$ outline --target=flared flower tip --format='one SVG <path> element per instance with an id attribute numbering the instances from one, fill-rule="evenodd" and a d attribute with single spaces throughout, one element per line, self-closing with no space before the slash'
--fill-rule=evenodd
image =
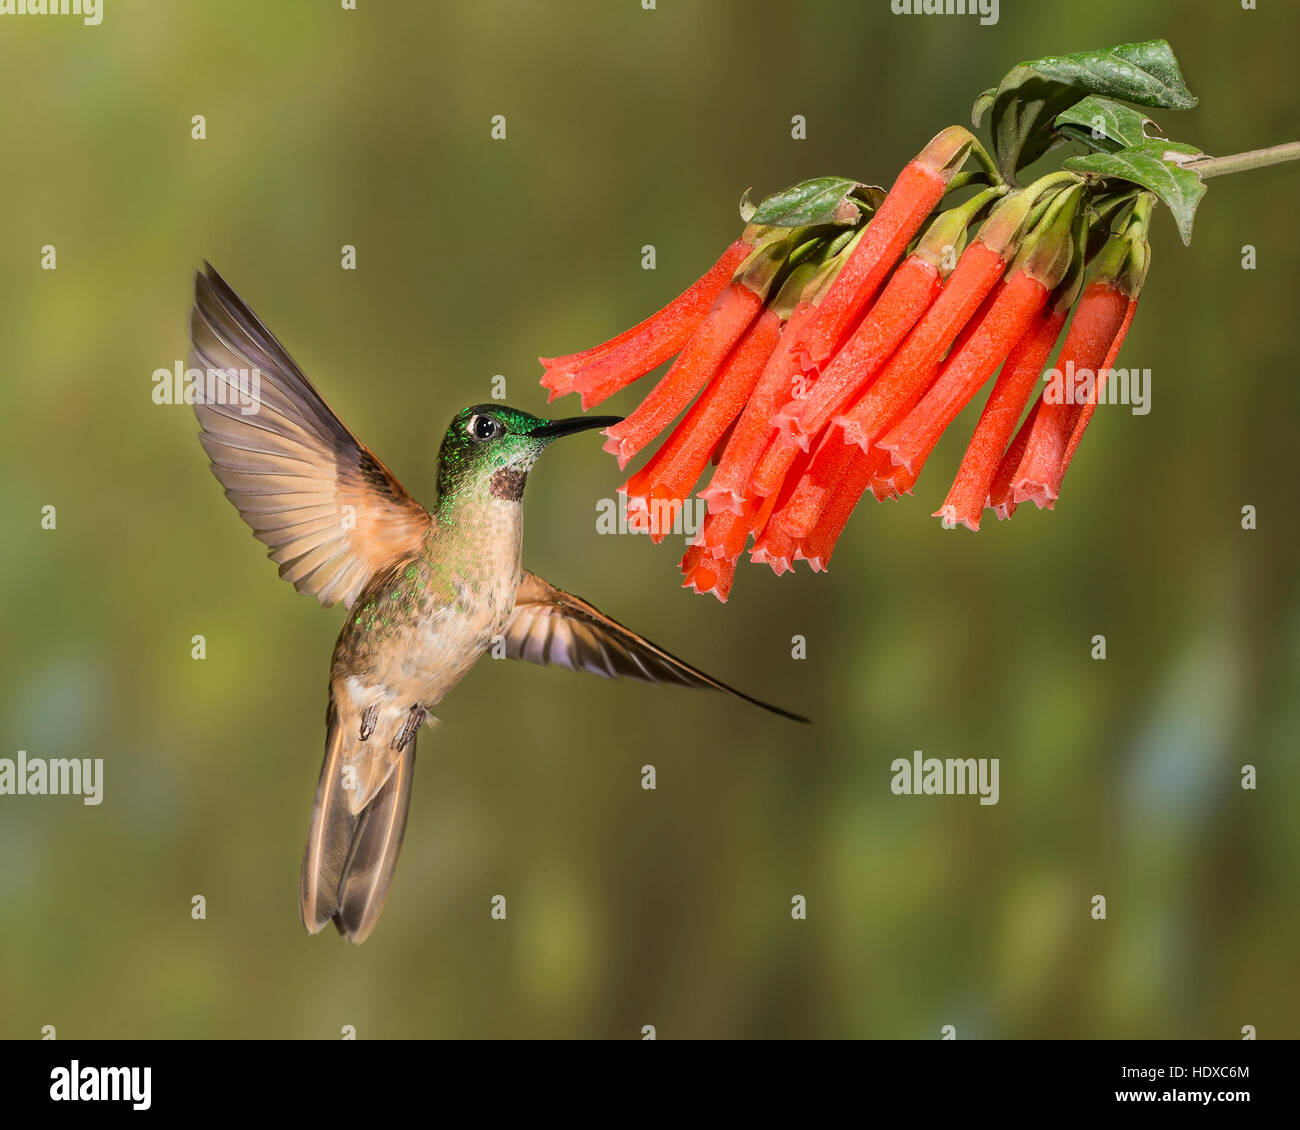
<path id="1" fill-rule="evenodd" d="M 885 453 L 889 457 L 882 475 L 900 479 L 906 477 L 914 479 L 912 464 L 916 461 L 915 453 L 904 447 L 899 442 L 877 443 L 877 449 Z"/>
<path id="2" fill-rule="evenodd" d="M 743 495 L 733 488 L 713 484 L 700 491 L 698 496 L 706 502 L 709 513 L 731 513 L 739 516 L 743 514 Z"/>
<path id="3" fill-rule="evenodd" d="M 957 507 L 951 504 L 945 504 L 931 515 L 940 519 L 944 529 L 955 529 L 959 526 L 963 526 L 972 531 L 979 532 L 979 517 L 967 515 L 958 516 Z"/>
<path id="4" fill-rule="evenodd" d="M 548 403 L 552 402 L 560 397 L 573 391 L 573 374 L 564 368 L 554 368 L 548 365 L 546 359 L 540 359 L 545 369 L 544 373 L 539 382 L 541 386 L 549 390 Z"/>
<path id="5" fill-rule="evenodd" d="M 802 373 L 816 373 L 820 370 L 820 366 L 813 356 L 811 351 L 806 343 L 800 342 L 791 349 L 789 356 Z"/>
<path id="6" fill-rule="evenodd" d="M 794 410 L 784 409 L 772 417 L 771 426 L 779 432 L 779 440 L 784 444 L 795 447 L 805 452 L 809 451 L 814 436 L 804 431 L 801 417 Z"/>
<path id="7" fill-rule="evenodd" d="M 705 557 L 722 560 L 727 560 L 731 565 L 735 563 L 736 558 L 730 556 L 724 540 L 717 536 L 710 538 L 706 526 L 691 544 L 697 546 Z"/>
<path id="8" fill-rule="evenodd" d="M 682 587 L 691 589 L 697 594 L 711 593 L 722 603 L 726 604 L 734 576 L 734 569 L 719 559 L 706 554 L 698 555 L 688 552 L 682 563 L 685 572 Z"/>
<path id="9" fill-rule="evenodd" d="M 841 437 L 846 444 L 856 444 L 865 452 L 871 450 L 871 441 L 873 437 L 863 429 L 861 425 L 850 416 L 838 415 L 832 421 L 831 427 L 840 429 Z"/>
<path id="10" fill-rule="evenodd" d="M 1054 509 L 1054 504 L 1058 495 L 1052 484 L 1030 479 L 1021 479 L 1013 484 L 1011 498 L 1017 504 L 1031 500 L 1039 509 Z"/>
<path id="11" fill-rule="evenodd" d="M 711 592 L 721 603 L 726 603 L 729 596 L 729 586 L 725 587 L 719 583 L 719 578 L 706 570 L 695 570 L 692 574 L 684 579 L 682 587 L 692 589 L 696 594 L 703 595 Z"/>
<path id="12" fill-rule="evenodd" d="M 793 567 L 790 550 L 766 540 L 755 545 L 750 554 L 751 562 L 757 564 L 767 564 L 773 571 L 775 575 L 779 576 L 787 572 L 793 572 Z"/>
<path id="13" fill-rule="evenodd" d="M 619 489 L 625 496 L 625 507 L 628 529 L 634 532 L 648 534 L 652 544 L 660 544 L 666 536 L 679 526 L 685 504 L 685 499 L 655 497 L 651 488 L 642 483 L 638 484 L 636 475 Z"/>
<path id="14" fill-rule="evenodd" d="M 902 466 L 887 464 L 870 477 L 870 489 L 877 502 L 897 500 L 904 494 L 911 494 L 916 478 Z"/>
<path id="15" fill-rule="evenodd" d="M 603 430 L 602 434 L 607 437 L 602 449 L 617 457 L 620 470 L 624 469 L 635 455 L 638 449 L 632 442 L 617 435 L 616 426 Z"/>
<path id="16" fill-rule="evenodd" d="M 824 562 L 820 554 L 812 556 L 806 556 L 802 545 L 799 545 L 794 552 L 792 560 L 796 562 L 802 560 L 807 562 L 814 573 L 827 572 L 827 562 Z"/>

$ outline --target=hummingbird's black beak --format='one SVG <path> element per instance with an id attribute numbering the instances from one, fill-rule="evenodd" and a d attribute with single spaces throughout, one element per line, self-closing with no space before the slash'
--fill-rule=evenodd
<path id="1" fill-rule="evenodd" d="M 588 430 L 610 427 L 621 422 L 623 418 L 611 416 L 584 416 L 551 421 L 535 429 L 530 433 L 531 437 L 548 440 Z"/>

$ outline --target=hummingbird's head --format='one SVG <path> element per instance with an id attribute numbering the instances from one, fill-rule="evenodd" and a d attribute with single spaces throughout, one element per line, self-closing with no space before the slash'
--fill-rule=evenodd
<path id="1" fill-rule="evenodd" d="M 439 455 L 438 490 L 441 499 L 455 498 L 468 484 L 486 482 L 492 496 L 507 501 L 520 501 L 528 472 L 546 446 L 559 437 L 597 428 L 605 428 L 619 422 L 619 417 L 597 416 L 549 420 L 498 404 L 480 404 L 463 409 L 452 421 L 443 439 Z"/>

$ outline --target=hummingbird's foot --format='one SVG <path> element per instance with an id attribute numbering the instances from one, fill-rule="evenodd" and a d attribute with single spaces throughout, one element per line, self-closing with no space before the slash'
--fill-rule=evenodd
<path id="1" fill-rule="evenodd" d="M 360 740 L 364 742 L 368 741 L 374 731 L 378 708 L 378 703 L 372 703 L 364 712 L 361 720 L 360 733 Z"/>
<path id="2" fill-rule="evenodd" d="M 404 725 L 392 742 L 392 749 L 398 752 L 403 751 L 426 719 L 426 712 L 424 708 L 418 705 L 414 705 L 410 709 Z"/>

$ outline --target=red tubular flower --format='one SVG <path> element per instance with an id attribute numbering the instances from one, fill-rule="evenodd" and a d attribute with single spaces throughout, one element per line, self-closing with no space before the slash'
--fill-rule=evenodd
<path id="1" fill-rule="evenodd" d="M 682 586 L 691 588 L 698 594 L 712 592 L 723 604 L 727 601 L 734 578 L 736 562 L 707 554 L 701 545 L 692 545 L 687 548 L 679 566 L 684 576 Z"/>
<path id="2" fill-rule="evenodd" d="M 748 400 L 780 336 L 781 322 L 775 311 L 765 308 L 730 354 L 718 373 L 671 435 L 644 468 L 625 483 L 629 508 L 638 508 L 643 501 L 650 512 L 649 531 L 653 541 L 660 541 L 666 532 L 661 519 L 671 512 L 676 512 L 705 469 L 720 438 Z"/>
<path id="3" fill-rule="evenodd" d="M 910 489 L 941 434 L 1005 360 L 1045 308 L 1050 294 L 1062 282 L 1073 261 L 1076 245 L 1081 245 L 1082 233 L 1074 231 L 1081 190 L 1073 187 L 1057 196 L 1018 254 L 1009 276 L 996 290 L 992 301 L 968 338 L 949 354 L 932 386 L 902 421 L 891 426 L 876 445 L 890 454 L 892 463 L 903 468 L 910 480 L 905 489 Z"/>
<path id="4" fill-rule="evenodd" d="M 768 564 L 777 576 L 792 571 L 794 555 L 798 547 L 794 539 L 780 531 L 773 529 L 770 524 L 760 533 L 751 551 L 750 560 L 756 564 Z"/>
<path id="5" fill-rule="evenodd" d="M 873 445 L 871 450 L 882 457 L 874 462 L 869 484 L 876 501 L 881 502 L 897 499 L 904 493 L 910 493 L 916 476 L 893 464 L 888 454 Z M 892 418 L 879 429 L 882 435 L 901 423 L 935 381 L 941 369 L 941 362 L 935 362 L 926 375 L 915 382 L 915 388 Z M 977 311 L 969 320 L 955 339 L 949 354 L 961 352 L 992 307 L 1004 283 L 999 283 L 985 298 Z"/>
<path id="6" fill-rule="evenodd" d="M 753 250 L 752 245 L 743 238 L 732 243 L 704 276 L 656 314 L 607 342 L 582 352 L 553 358 L 538 358 L 547 371 L 540 382 L 551 391 L 548 402 L 570 392 L 582 393 L 584 411 L 604 400 L 682 350 L 744 260 Z"/>
<path id="7" fill-rule="evenodd" d="M 771 416 L 787 396 L 796 363 L 792 356 L 792 349 L 801 331 L 816 309 L 811 300 L 801 300 L 794 308 L 782 330 L 780 340 L 770 356 L 749 401 L 736 421 L 732 434 L 709 484 L 700 494 L 707 502 L 710 512 L 727 511 L 741 512 L 749 480 L 771 437 Z M 799 286 L 799 268 L 781 293 Z M 803 277 L 810 282 L 816 271 L 807 270 Z"/>
<path id="8" fill-rule="evenodd" d="M 769 517 L 758 530 L 750 558 L 753 563 L 767 563 L 778 576 L 792 569 L 793 556 L 797 548 L 796 540 L 776 527 L 770 517 L 787 502 L 812 457 L 811 453 L 800 451 L 785 482 L 779 488 L 764 499 L 764 508 Z"/>
<path id="9" fill-rule="evenodd" d="M 769 424 L 768 434 L 771 439 L 754 469 L 747 485 L 747 493 L 754 497 L 767 497 L 780 489 L 799 455 L 808 449 L 786 442 L 780 433 L 776 432 Z"/>
<path id="10" fill-rule="evenodd" d="M 871 461 L 868 483 L 876 501 L 883 502 L 898 498 L 906 490 L 910 490 L 913 480 L 906 475 L 903 468 L 893 465 L 888 454 L 873 445 L 869 451 L 875 458 Z M 902 420 L 915 402 L 915 397 L 881 430 L 886 430 Z M 932 366 L 929 374 L 918 383 L 919 388 L 928 388 L 938 374 L 939 365 Z M 957 340 L 956 348 L 973 331 L 973 325 L 969 323 Z M 855 444 L 847 444 L 851 450 L 862 450 Z M 895 485 L 896 478 L 900 486 Z"/>
<path id="11" fill-rule="evenodd" d="M 805 449 L 840 407 L 870 380 L 939 293 L 941 283 L 937 266 L 915 255 L 909 257 L 895 274 L 868 316 L 843 349 L 837 353 L 805 399 L 789 401 L 772 420 L 791 444 Z"/>
<path id="12" fill-rule="evenodd" d="M 1033 204 L 1033 196 L 1027 192 L 1004 201 L 985 223 L 976 239 L 963 252 L 954 271 L 933 304 L 884 367 L 877 379 L 848 411 L 835 417 L 832 423 L 843 430 L 844 441 L 868 450 L 891 420 L 912 405 L 924 393 L 940 359 L 1001 278 L 1014 251 Z"/>
<path id="13" fill-rule="evenodd" d="M 708 463 L 716 468 L 720 461 L 723 453 L 729 443 L 739 417 L 737 416 L 726 427 L 715 444 Z"/>
<path id="14" fill-rule="evenodd" d="M 748 522 L 744 514 L 728 510 L 713 512 L 706 514 L 698 539 L 694 544 L 701 546 L 708 556 L 722 558 L 733 561 L 739 558 L 749 534 Z M 756 504 L 750 503 L 752 509 Z"/>
<path id="15" fill-rule="evenodd" d="M 843 487 L 843 479 L 851 461 L 852 447 L 841 442 L 836 436 L 826 435 L 822 439 L 785 502 L 774 511 L 771 520 L 772 527 L 797 542 L 811 534 L 829 498 Z"/>
<path id="16" fill-rule="evenodd" d="M 761 455 L 753 465 L 742 493 L 747 497 L 768 497 L 780 489 L 801 450 L 806 450 L 807 445 L 800 446 L 787 442 L 774 431 L 774 425 L 770 415 L 763 428 L 765 442 Z M 819 380 L 818 373 L 804 374 L 800 367 L 791 377 L 791 382 L 798 376 L 802 376 L 805 382 L 815 388 Z M 832 271 L 841 270 L 840 264 L 828 264 Z M 851 261 L 855 248 L 851 245 L 847 250 Z M 799 350 L 798 340 L 796 336 L 793 350 Z M 809 325 L 817 317 L 814 313 L 810 318 Z"/>
<path id="17" fill-rule="evenodd" d="M 1135 301 L 1145 277 L 1149 254 L 1145 234 L 1151 201 L 1140 201 L 1125 228 L 1108 240 L 1097 256 L 1055 366 L 1059 379 L 1044 389 L 1043 404 L 1012 484 L 1014 502 L 1032 500 L 1040 508 L 1052 508 L 1057 498 L 1071 439 L 1086 408 L 1089 420 L 1098 394 L 1098 374 L 1112 364 L 1131 319 Z M 1083 404 L 1075 403 L 1076 390 L 1070 382 L 1072 376 L 1091 373 Z"/>
<path id="18" fill-rule="evenodd" d="M 814 572 L 826 571 L 837 542 L 868 485 L 873 470 L 880 463 L 881 453 L 874 449 L 869 453 L 850 445 L 838 445 L 848 452 L 850 460 L 839 487 L 828 499 L 812 531 L 800 541 L 794 556 L 795 560 L 806 559 Z"/>
<path id="19" fill-rule="evenodd" d="M 1062 383 L 1055 390 L 1057 394 L 1050 399 L 1045 395 L 1012 488 L 1015 502 L 1031 500 L 1040 508 L 1051 507 L 1057 496 L 1062 464 L 1076 414 Z M 1130 299 L 1109 281 L 1091 282 L 1085 289 L 1055 366 L 1064 380 L 1069 372 L 1098 371 L 1124 319 Z"/>
<path id="20" fill-rule="evenodd" d="M 934 513 L 949 525 L 964 524 L 971 530 L 978 530 L 980 517 L 1008 442 L 1067 320 L 1069 301 L 1041 313 L 1009 354 L 980 417 L 953 484 L 942 506 Z"/>
<path id="21" fill-rule="evenodd" d="M 1081 406 L 1067 444 L 1056 486 L 1059 495 L 1060 485 L 1091 419 L 1096 406 L 1104 390 L 1108 371 L 1112 369 L 1137 309 L 1138 295 L 1134 294 L 1129 301 L 1124 319 L 1112 342 L 1097 378 L 1094 395 Z"/>
<path id="22" fill-rule="evenodd" d="M 669 370 L 636 410 L 617 425 L 605 430 L 607 438 L 604 449 L 616 455 L 621 469 L 681 412 L 722 366 L 733 347 L 757 317 L 763 306 L 762 297 L 740 283 L 730 283 L 723 291 L 710 314 L 693 335 Z"/>
<path id="23" fill-rule="evenodd" d="M 911 493 L 917 477 L 915 473 L 901 466 L 891 464 L 887 453 L 882 453 L 882 458 L 876 463 L 870 479 L 870 486 L 877 502 L 884 502 L 899 499 L 902 495 Z"/>
<path id="24" fill-rule="evenodd" d="M 943 213 L 931 225 L 911 254 L 904 260 L 843 348 L 836 354 L 804 399 L 789 401 L 773 419 L 787 441 L 805 449 L 839 410 L 861 393 L 937 297 L 950 270 L 944 266 L 952 250 L 965 245 L 967 227 L 1001 191 L 989 188 L 964 204 Z"/>
<path id="25" fill-rule="evenodd" d="M 742 553 L 782 574 L 803 558 L 815 572 L 825 570 L 849 518 L 868 489 L 880 502 L 910 492 L 943 434 L 981 390 L 993 384 L 955 478 L 936 516 L 978 531 L 984 506 L 1007 519 L 1024 499 L 1051 508 L 1135 313 L 1149 254 L 1145 234 L 1157 195 L 1098 161 L 1053 173 L 1022 189 L 1007 182 L 1014 155 L 1000 151 L 998 170 L 966 129 L 953 127 L 940 133 L 899 175 L 888 194 L 840 176 L 810 180 L 740 207 L 747 229 L 700 280 L 651 318 L 593 349 L 543 361 L 551 396 L 580 392 L 585 410 L 676 353 L 676 361 L 631 414 L 605 431 L 606 447 L 624 467 L 644 449 L 649 458 L 623 485 L 630 526 L 661 542 L 711 462 L 715 473 L 699 495 L 708 506 L 701 528 L 680 561 L 684 587 L 727 601 Z M 1035 400 L 1035 387 L 1063 335 L 1060 360 L 1069 388 L 1048 384 Z M 942 211 L 950 187 L 991 185 Z M 959 174 L 973 153 L 983 171 Z M 1178 214 L 1184 237 L 1190 215 Z"/>
<path id="26" fill-rule="evenodd" d="M 888 429 L 876 445 L 890 455 L 892 463 L 916 475 L 943 432 L 1003 361 L 1012 347 L 1046 303 L 1048 287 L 1021 271 L 1016 271 L 999 290 L 997 299 L 963 350 L 954 350 L 942 367 L 934 383 L 905 418 Z"/>
<path id="27" fill-rule="evenodd" d="M 706 553 L 735 562 L 743 552 L 750 535 L 763 528 L 777 499 L 773 496 L 761 501 L 746 500 L 741 513 L 730 511 L 714 512 L 706 515 L 697 543 L 704 546 Z"/>
<path id="28" fill-rule="evenodd" d="M 652 494 L 658 471 L 658 465 L 663 449 L 661 448 L 636 472 L 617 489 L 625 498 L 629 530 L 638 533 L 650 533 L 655 544 L 662 540 L 664 531 L 671 527 L 676 513 L 651 518 L 655 508 Z"/>
<path id="29" fill-rule="evenodd" d="M 621 468 L 673 420 L 723 366 L 732 349 L 763 311 L 769 288 L 785 264 L 801 232 L 798 228 L 785 235 L 771 238 L 754 251 L 734 280 L 723 289 L 715 304 L 666 374 L 631 415 L 604 432 L 607 438 L 604 448 L 617 456 Z"/>
<path id="30" fill-rule="evenodd" d="M 1003 456 L 990 485 L 987 505 L 999 520 L 1010 519 L 1018 506 L 1013 494 L 1012 481 L 1016 475 L 1043 403 L 1042 394 L 1040 393 Z"/>
<path id="31" fill-rule="evenodd" d="M 837 350 L 885 278 L 930 213 L 941 200 L 951 178 L 964 163 L 976 141 L 964 127 L 952 126 L 939 133 L 904 169 L 868 225 L 864 237 L 822 302 L 818 319 L 807 328 L 805 368 L 819 369 Z"/>

